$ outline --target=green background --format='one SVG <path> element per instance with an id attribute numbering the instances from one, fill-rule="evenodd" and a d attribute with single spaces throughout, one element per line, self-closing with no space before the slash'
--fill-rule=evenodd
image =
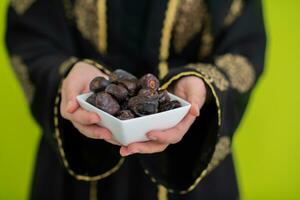
<path id="1" fill-rule="evenodd" d="M 300 13 L 300 1 L 292 0 L 281 1 L 277 0 L 265 0 L 264 4 L 266 24 L 269 38 L 265 73 L 254 93 L 246 114 L 234 140 L 234 152 L 238 169 L 238 176 L 243 200 L 286 199 L 300 199 L 300 185 L 299 181 L 300 159 L 299 151 L 300 141 L 300 110 L 299 106 L 300 100 L 299 90 L 300 58 L 299 50 L 300 42 L 300 29 L 299 25 Z M 0 0 L 0 7 L 0 87 L 0 120 L 1 124 L 0 155 L 0 199 L 27 199 L 39 136 L 39 129 L 31 117 L 23 94 L 9 65 L 3 42 L 5 23 L 5 11 L 8 0 Z"/>

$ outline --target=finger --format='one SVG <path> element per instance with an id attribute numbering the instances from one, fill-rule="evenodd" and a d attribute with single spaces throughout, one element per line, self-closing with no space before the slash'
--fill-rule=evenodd
<path id="1" fill-rule="evenodd" d="M 75 112 L 79 107 L 79 102 L 78 104 L 77 100 L 69 100 L 66 107 L 66 111 L 71 114 Z"/>
<path id="2" fill-rule="evenodd" d="M 168 144 L 162 144 L 157 142 L 151 141 L 147 141 L 149 142 L 145 142 L 133 143 L 131 144 L 126 147 L 121 147 L 120 152 L 121 156 L 126 156 L 137 153 L 145 154 L 149 154 L 161 152 L 165 150 L 167 148 Z"/>
<path id="3" fill-rule="evenodd" d="M 200 114 L 200 106 L 199 97 L 196 96 L 198 95 L 192 94 L 188 96 L 187 101 L 191 103 L 190 114 L 191 114 L 196 117 L 198 117 Z"/>
<path id="4" fill-rule="evenodd" d="M 95 125 L 83 125 L 79 123 L 73 122 L 74 127 L 78 129 L 82 134 L 89 138 L 95 139 L 99 139 L 110 140 L 112 137 L 112 135 L 108 129 Z"/>
<path id="5" fill-rule="evenodd" d="M 79 85 L 79 83 L 76 83 L 76 81 L 71 84 L 70 85 L 67 81 L 64 87 L 65 96 L 67 104 L 66 110 L 68 113 L 72 113 L 76 111 L 79 107 L 79 104 L 76 99 L 76 96 L 80 94 L 85 89 L 83 85 Z"/>
<path id="6" fill-rule="evenodd" d="M 89 125 L 97 123 L 101 120 L 100 119 L 99 115 L 95 114 L 96 113 L 89 112 L 81 108 L 78 108 L 73 114 L 69 114 L 69 117 L 67 116 L 69 119 L 70 120 L 79 123 L 83 125 Z"/>
<path id="7" fill-rule="evenodd" d="M 162 131 L 152 131 L 147 134 L 147 135 L 149 139 L 160 143 L 167 144 L 174 144 L 180 142 L 183 137 L 193 123 L 195 119 L 195 116 L 188 114 L 179 124 L 172 128 Z"/>

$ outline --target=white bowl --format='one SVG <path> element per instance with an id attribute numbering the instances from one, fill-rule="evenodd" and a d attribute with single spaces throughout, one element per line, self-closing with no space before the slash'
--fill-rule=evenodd
<path id="1" fill-rule="evenodd" d="M 171 100 L 177 100 L 181 103 L 181 107 L 171 110 L 154 114 L 136 118 L 125 120 L 121 120 L 101 110 L 85 101 L 92 93 L 88 93 L 77 96 L 77 100 L 82 108 L 88 111 L 96 113 L 101 117 L 101 121 L 97 124 L 110 130 L 113 136 L 114 140 L 125 146 L 131 143 L 136 142 L 141 142 L 149 140 L 146 135 L 149 131 L 156 130 L 164 130 L 173 127 L 179 123 L 185 116 L 188 112 L 191 105 L 186 101 L 174 95 L 169 93 Z"/>

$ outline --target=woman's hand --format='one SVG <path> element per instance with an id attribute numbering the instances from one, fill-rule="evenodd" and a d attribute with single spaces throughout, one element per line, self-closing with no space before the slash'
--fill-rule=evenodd
<path id="1" fill-rule="evenodd" d="M 174 144 L 180 142 L 195 120 L 200 114 L 200 110 L 202 107 L 206 99 L 206 89 L 203 80 L 197 77 L 193 76 L 188 76 L 180 79 L 176 82 L 171 92 L 180 97 L 186 100 L 191 103 L 191 108 L 189 112 L 185 117 L 179 124 L 172 128 L 166 130 L 160 131 L 150 131 L 147 135 L 150 141 L 137 143 L 133 143 L 125 147 L 121 147 L 120 152 L 121 156 L 126 156 L 131 154 L 138 153 L 147 154 L 161 152 L 165 150 L 170 144 Z"/>
<path id="2" fill-rule="evenodd" d="M 89 84 L 91 80 L 97 76 L 101 76 L 107 78 L 109 77 L 93 66 L 89 64 L 82 62 L 78 62 L 72 69 L 67 76 L 63 82 L 62 87 L 62 98 L 60 106 L 60 110 L 62 117 L 66 119 L 71 121 L 72 123 L 79 131 L 81 133 L 87 137 L 95 139 L 104 139 L 109 142 L 115 143 L 111 140 L 112 136 L 108 129 L 100 127 L 96 125 L 101 119 L 97 114 L 86 111 L 81 108 L 80 107 L 76 99 L 76 96 L 89 91 Z"/>

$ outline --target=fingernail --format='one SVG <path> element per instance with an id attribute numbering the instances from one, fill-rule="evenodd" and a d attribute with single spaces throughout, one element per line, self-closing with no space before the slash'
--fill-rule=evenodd
<path id="1" fill-rule="evenodd" d="M 140 153 L 140 150 L 132 150 L 134 151 L 130 152 L 130 154 Z"/>
<path id="2" fill-rule="evenodd" d="M 157 137 L 153 136 L 149 136 L 149 139 L 155 141 L 157 140 Z"/>

